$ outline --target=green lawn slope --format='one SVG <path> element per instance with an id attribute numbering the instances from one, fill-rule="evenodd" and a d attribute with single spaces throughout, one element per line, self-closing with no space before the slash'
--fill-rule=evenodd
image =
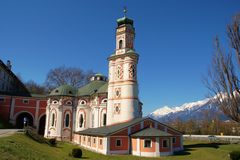
<path id="1" fill-rule="evenodd" d="M 57 147 L 51 147 L 46 144 L 41 144 L 31 139 L 23 134 L 16 134 L 8 137 L 0 138 L 0 159 L 3 160 L 63 160 L 75 160 L 77 159 L 68 156 L 71 151 L 71 149 L 77 147 L 69 143 L 65 143 L 61 142 L 58 143 Z M 107 156 L 88 151 L 83 149 L 83 159 L 96 160 L 143 160 L 147 159 L 148 160 L 152 159 L 173 160 L 217 160 L 228 159 L 228 153 L 233 150 L 240 150 L 240 144 L 230 144 L 226 145 L 218 144 L 210 144 L 206 142 L 185 142 L 185 151 L 173 156 L 164 157 L 158 158 L 151 158 L 139 157 L 128 155 Z"/>

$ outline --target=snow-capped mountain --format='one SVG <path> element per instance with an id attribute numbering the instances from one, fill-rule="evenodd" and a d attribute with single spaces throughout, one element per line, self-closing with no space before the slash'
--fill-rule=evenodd
<path id="1" fill-rule="evenodd" d="M 228 119 L 216 105 L 214 98 L 208 98 L 203 100 L 195 102 L 186 103 L 180 106 L 172 107 L 165 106 L 160 108 L 148 115 L 153 118 L 161 121 L 168 122 L 173 120 L 178 119 L 185 121 L 190 119 L 201 120 L 208 118 L 209 119 L 213 119 L 217 117 L 218 118 L 222 120 L 226 120 Z"/>

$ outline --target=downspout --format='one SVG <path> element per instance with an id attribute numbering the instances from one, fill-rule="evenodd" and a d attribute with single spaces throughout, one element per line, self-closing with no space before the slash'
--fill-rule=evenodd
<path id="1" fill-rule="evenodd" d="M 139 153 L 140 151 L 139 155 L 141 156 L 141 138 L 139 136 L 138 140 L 139 138 Z"/>
<path id="2" fill-rule="evenodd" d="M 76 102 L 72 103 L 72 113 L 71 120 L 72 118 L 71 123 L 72 127 L 71 128 L 71 132 L 70 141 L 72 141 L 73 133 L 74 129 L 72 128 L 75 127 L 74 120 L 73 122 L 75 110 L 74 105 L 75 107 L 75 103 Z"/>
<path id="3" fill-rule="evenodd" d="M 50 130 L 49 130 L 49 125 L 51 123 L 51 117 L 50 117 L 51 116 L 50 107 L 48 104 L 46 109 L 46 113 L 48 109 L 48 117 L 46 117 L 46 123 L 45 123 L 45 127 L 46 127 L 46 123 L 47 123 L 47 139 L 49 137 Z M 45 128 L 46 129 L 46 128 Z"/>
<path id="4" fill-rule="evenodd" d="M 62 114 L 61 121 L 61 141 L 63 141 L 63 134 L 64 122 L 65 118 L 64 115 L 64 111 L 63 107 L 64 107 L 61 102 L 61 110 Z M 63 97 L 60 98 L 63 99 Z M 59 105 L 59 107 L 60 107 L 60 106 Z"/>
<path id="5" fill-rule="evenodd" d="M 47 134 L 46 135 L 48 139 L 49 135 L 49 131 L 50 132 L 49 128 L 50 120 L 51 122 L 51 118 L 50 115 L 51 117 L 50 106 L 48 103 L 48 99 L 47 101 L 46 114 L 46 118 L 45 127 L 45 131 L 47 128 Z M 47 113 L 48 111 L 48 115 Z"/>

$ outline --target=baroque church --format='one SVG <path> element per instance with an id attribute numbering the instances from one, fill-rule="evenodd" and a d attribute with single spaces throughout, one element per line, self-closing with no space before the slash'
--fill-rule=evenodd
<path id="1" fill-rule="evenodd" d="M 171 155 L 175 152 L 183 149 L 183 140 L 182 133 L 168 126 L 148 117 L 142 117 L 142 104 L 138 96 L 137 66 L 139 57 L 134 48 L 134 42 L 135 34 L 134 21 L 125 16 L 117 20 L 116 37 L 116 49 L 113 54 L 108 57 L 109 65 L 109 74 L 108 78 L 101 74 L 97 74 L 93 76 L 88 84 L 78 89 L 68 85 L 61 86 L 53 90 L 48 97 L 46 111 L 46 123 L 44 136 L 47 138 L 56 138 L 59 140 L 71 141 L 87 149 L 104 154 L 131 154 L 139 156 L 146 156 L 151 157 Z"/>

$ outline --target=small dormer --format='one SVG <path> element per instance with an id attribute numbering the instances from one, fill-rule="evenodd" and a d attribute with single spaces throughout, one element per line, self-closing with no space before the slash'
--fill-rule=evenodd
<path id="1" fill-rule="evenodd" d="M 99 74 L 96 74 L 90 78 L 91 83 L 93 81 L 107 81 L 107 77 L 103 75 L 98 73 Z"/>

